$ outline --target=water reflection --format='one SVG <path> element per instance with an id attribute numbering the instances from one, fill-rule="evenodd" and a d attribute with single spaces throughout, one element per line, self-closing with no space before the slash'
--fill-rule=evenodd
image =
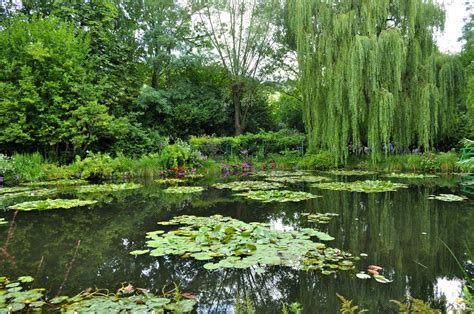
<path id="1" fill-rule="evenodd" d="M 237 296 L 244 298 L 247 294 L 260 314 L 280 312 L 282 303 L 300 302 L 307 313 L 338 313 L 339 304 L 335 293 L 341 294 L 373 312 L 393 311 L 395 307 L 389 303 L 390 299 L 404 300 L 408 295 L 430 301 L 437 305 L 456 297 L 459 291 L 461 274 L 455 262 L 441 240 L 449 246 L 455 254 L 466 262 L 464 243 L 474 244 L 472 201 L 457 203 L 446 203 L 428 199 L 429 195 L 435 193 L 456 193 L 456 181 L 441 178 L 439 185 L 430 180 L 429 184 L 416 183 L 409 188 L 397 192 L 366 194 L 318 190 L 303 184 L 293 186 L 324 197 L 294 204 L 271 204 L 239 199 L 226 191 L 210 189 L 201 195 L 170 196 L 162 193 L 159 186 L 150 183 L 142 190 L 119 193 L 113 197 L 102 195 L 102 206 L 72 210 L 41 212 L 5 212 L 1 216 L 14 223 L 1 229 L 0 235 L 5 241 L 0 261 L 0 273 L 12 277 L 29 274 L 37 278 L 36 285 L 46 287 L 54 295 L 64 280 L 79 239 L 80 246 L 63 289 L 64 293 L 73 294 L 91 286 L 115 289 L 123 282 L 130 281 L 137 286 L 159 291 L 166 285 L 177 283 L 183 291 L 192 292 L 198 296 L 199 306 L 198 312 L 233 312 Z M 358 280 L 352 273 L 343 272 L 331 277 L 312 272 L 304 272 L 289 268 L 272 267 L 262 274 L 257 274 L 254 269 L 239 270 L 231 269 L 208 271 L 202 268 L 203 262 L 171 256 L 160 258 L 146 256 L 132 257 L 128 252 L 145 247 L 145 232 L 158 229 L 156 222 L 184 214 L 203 215 L 221 214 L 245 221 L 267 221 L 273 229 L 286 230 L 314 225 L 301 216 L 302 212 L 334 212 L 340 215 L 319 228 L 337 238 L 330 244 L 356 254 L 365 253 L 369 255 L 356 264 L 357 270 L 365 270 L 369 264 L 381 265 L 385 268 L 384 275 L 395 281 L 384 285 L 371 280 Z"/>

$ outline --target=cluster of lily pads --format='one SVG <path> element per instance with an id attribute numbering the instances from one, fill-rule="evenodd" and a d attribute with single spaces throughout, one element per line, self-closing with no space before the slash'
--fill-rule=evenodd
<path id="1" fill-rule="evenodd" d="M 320 224 L 325 224 L 329 223 L 332 219 L 334 217 L 340 216 L 338 215 L 340 214 L 332 213 L 317 213 L 313 214 L 307 213 L 302 213 L 303 216 L 307 216 L 306 217 L 309 222 L 319 223 Z"/>
<path id="2" fill-rule="evenodd" d="M 346 270 L 353 269 L 353 258 L 351 254 L 335 248 L 331 248 L 322 243 L 311 240 L 311 238 L 316 238 L 320 241 L 327 241 L 335 239 L 326 233 L 310 228 L 306 228 L 296 231 L 280 231 L 270 229 L 267 224 L 253 222 L 247 223 L 228 217 L 217 215 L 206 217 L 199 217 L 186 215 L 176 217 L 169 221 L 160 222 L 161 225 L 183 225 L 177 229 L 166 232 L 162 230 L 147 233 L 147 245 L 149 249 L 130 252 L 135 255 L 148 253 L 152 256 L 179 255 L 185 258 L 191 257 L 197 260 L 209 261 L 203 267 L 207 269 L 230 268 L 244 268 L 257 267 L 256 272 L 262 272 L 264 267 L 270 265 L 278 265 L 292 267 L 305 270 L 318 270 L 326 274 L 330 274 L 337 270 Z"/>
<path id="3" fill-rule="evenodd" d="M 111 192 L 115 192 L 125 190 L 129 190 L 141 188 L 143 187 L 143 185 L 134 183 L 123 183 L 119 184 L 107 184 L 93 185 L 95 184 L 87 185 L 83 185 L 78 187 L 77 189 L 77 193 L 96 193 Z"/>
<path id="4" fill-rule="evenodd" d="M 47 199 L 45 200 L 29 201 L 16 204 L 9 207 L 9 209 L 19 210 L 23 211 L 40 210 L 45 210 L 62 208 L 65 209 L 76 207 L 86 206 L 91 205 L 97 203 L 97 201 L 93 200 L 66 199 Z"/>
<path id="5" fill-rule="evenodd" d="M 176 178 L 160 178 L 162 179 L 157 179 L 153 181 L 160 184 L 176 184 L 181 183 L 186 181 L 184 179 Z"/>
<path id="6" fill-rule="evenodd" d="M 29 189 L 17 192 L 11 193 L 7 193 L 0 196 L 0 199 L 7 199 L 21 197 L 42 197 L 51 195 L 59 193 L 58 192 L 58 190 L 54 188 L 50 189 Z"/>
<path id="7" fill-rule="evenodd" d="M 238 196 L 242 196 L 249 199 L 254 200 L 265 202 L 297 202 L 314 198 L 321 197 L 321 196 L 316 195 L 306 192 L 299 191 L 281 190 L 269 190 L 267 191 L 249 191 L 241 193 L 235 194 Z"/>
<path id="8" fill-rule="evenodd" d="M 23 276 L 14 281 L 11 281 L 5 277 L 0 277 L 0 312 L 8 313 L 21 311 L 28 312 L 49 312 L 72 313 L 123 313 L 127 312 L 136 313 L 162 313 L 169 311 L 180 313 L 189 312 L 193 310 L 196 300 L 184 299 L 178 294 L 159 296 L 154 295 L 146 290 L 136 288 L 130 285 L 122 287 L 115 293 L 111 293 L 107 290 L 94 290 L 88 289 L 73 297 L 63 296 L 58 296 L 51 299 L 47 298 L 44 288 L 27 289 L 26 286 L 32 283 L 35 280 L 29 276 Z"/>
<path id="9" fill-rule="evenodd" d="M 270 176 L 265 178 L 266 181 L 274 182 L 289 183 L 297 183 L 306 182 L 313 183 L 325 181 L 330 181 L 330 179 L 326 177 L 320 176 L 315 176 L 303 175 L 301 176 Z"/>
<path id="10" fill-rule="evenodd" d="M 179 194 L 180 194 L 200 193 L 204 191 L 204 188 L 199 186 L 178 186 L 176 187 L 168 187 L 167 189 L 163 190 L 164 193 Z"/>
<path id="11" fill-rule="evenodd" d="M 276 189 L 284 187 L 284 185 L 280 183 L 260 181 L 233 181 L 235 182 L 223 183 L 216 183 L 211 186 L 218 189 L 231 189 L 232 191 L 236 191 L 259 190 L 269 190 Z"/>
<path id="12" fill-rule="evenodd" d="M 24 183 L 21 185 L 26 186 L 34 186 L 32 187 L 39 186 L 53 186 L 51 185 L 61 186 L 78 185 L 87 184 L 87 180 L 77 179 L 63 179 L 61 180 L 46 181 L 36 182 L 32 182 Z"/>
<path id="13" fill-rule="evenodd" d="M 383 174 L 384 177 L 393 178 L 415 179 L 435 178 L 439 177 L 436 175 L 431 174 L 427 174 L 407 173 L 396 173 L 392 172 L 392 173 L 384 175 Z"/>
<path id="14" fill-rule="evenodd" d="M 427 198 L 441 201 L 450 202 L 454 202 L 467 200 L 467 197 L 463 196 L 456 195 L 452 194 L 441 194 L 437 195 L 431 195 Z"/>
<path id="15" fill-rule="evenodd" d="M 326 172 L 333 175 L 350 176 L 356 176 L 369 175 L 373 175 L 377 173 L 373 171 L 357 170 L 332 170 Z"/>
<path id="16" fill-rule="evenodd" d="M 299 171 L 288 171 L 278 170 L 275 170 L 271 171 L 267 171 L 253 172 L 252 174 L 253 176 L 270 177 L 291 177 L 304 176 L 309 174 L 307 172 Z"/>
<path id="17" fill-rule="evenodd" d="M 321 183 L 313 184 L 312 186 L 320 189 L 335 190 L 341 190 L 355 192 L 369 193 L 380 192 L 395 191 L 400 188 L 407 188 L 408 186 L 404 184 L 391 182 L 392 181 L 386 181 L 374 180 L 376 181 L 369 180 L 364 181 L 344 182 L 337 182 Z"/>

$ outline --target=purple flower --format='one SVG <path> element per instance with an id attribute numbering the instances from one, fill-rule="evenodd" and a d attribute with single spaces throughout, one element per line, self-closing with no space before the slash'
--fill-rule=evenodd
<path id="1" fill-rule="evenodd" d="M 241 155 L 248 155 L 249 151 L 246 149 L 242 150 L 240 152 Z"/>
<path id="2" fill-rule="evenodd" d="M 250 167 L 250 165 L 246 162 L 245 161 L 242 165 L 243 168 L 245 169 L 249 169 Z"/>

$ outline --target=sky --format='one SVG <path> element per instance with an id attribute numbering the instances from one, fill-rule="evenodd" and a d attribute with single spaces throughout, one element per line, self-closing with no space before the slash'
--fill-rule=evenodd
<path id="1" fill-rule="evenodd" d="M 456 53 L 460 51 L 462 47 L 463 43 L 458 41 L 462 34 L 462 28 L 464 24 L 464 19 L 468 17 L 468 13 L 465 3 L 468 2 L 474 4 L 474 0 L 437 0 L 437 2 L 444 4 L 446 9 L 446 16 L 445 29 L 443 33 L 436 35 L 438 45 L 441 51 L 444 52 Z"/>

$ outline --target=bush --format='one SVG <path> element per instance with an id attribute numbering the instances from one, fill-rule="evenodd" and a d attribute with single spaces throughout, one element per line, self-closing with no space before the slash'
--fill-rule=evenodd
<path id="1" fill-rule="evenodd" d="M 301 168 L 305 169 L 318 170 L 323 170 L 333 168 L 337 166 L 335 159 L 328 151 L 321 151 L 315 154 L 308 153 L 300 160 L 298 164 Z"/>
<path id="2" fill-rule="evenodd" d="M 243 151 L 251 155 L 261 155 L 258 157 L 264 157 L 270 154 L 290 150 L 301 150 L 306 144 L 306 135 L 290 130 L 282 130 L 277 132 L 261 132 L 257 134 L 247 134 L 234 137 L 191 137 L 189 141 L 192 149 L 201 151 L 203 155 L 214 157 L 221 155 L 228 155 L 239 154 Z"/>
<path id="3" fill-rule="evenodd" d="M 179 140 L 174 144 L 165 146 L 165 147 L 161 152 L 160 157 L 162 166 L 167 169 L 185 166 L 189 162 L 191 155 L 191 146 L 187 143 L 183 141 Z"/>
<path id="4" fill-rule="evenodd" d="M 101 181 L 113 178 L 123 174 L 124 170 L 119 163 L 119 159 L 113 159 L 109 154 L 105 153 L 99 153 L 95 154 L 90 152 L 85 159 L 81 160 L 77 155 L 73 169 L 77 169 L 80 173 L 81 178 L 91 181 Z"/>

